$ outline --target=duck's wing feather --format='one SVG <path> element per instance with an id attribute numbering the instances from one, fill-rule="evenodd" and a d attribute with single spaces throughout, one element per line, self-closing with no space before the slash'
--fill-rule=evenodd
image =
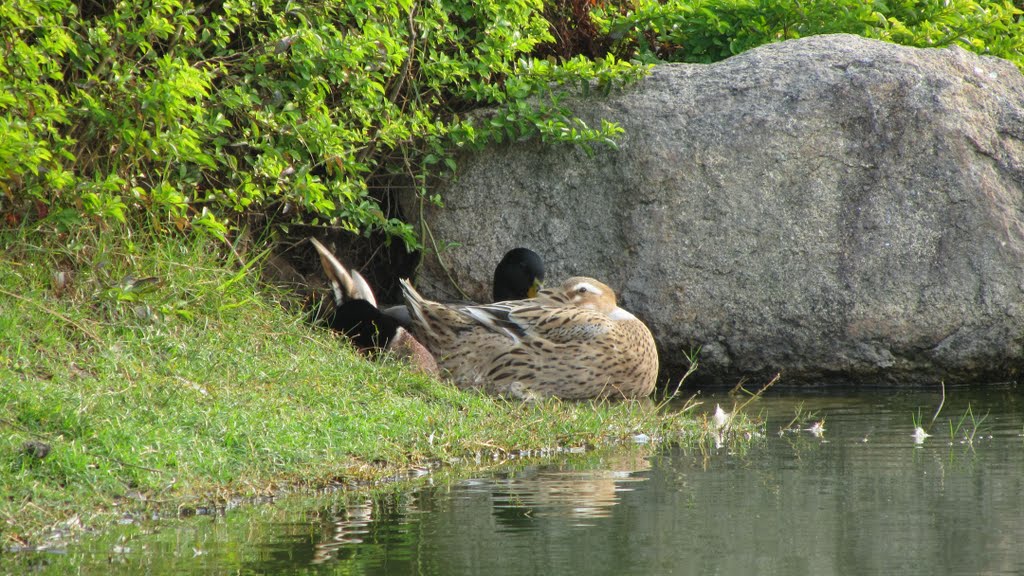
<path id="1" fill-rule="evenodd" d="M 459 312 L 475 321 L 480 325 L 507 336 L 517 342 L 528 339 L 539 339 L 557 343 L 584 342 L 604 338 L 613 328 L 613 322 L 605 315 L 598 312 L 582 308 L 542 305 L 529 300 L 474 306 L 459 307 Z"/>
<path id="2" fill-rule="evenodd" d="M 526 336 L 530 328 L 530 324 L 523 315 L 526 309 L 534 306 L 524 305 L 524 301 L 507 301 L 486 305 L 459 306 L 454 309 L 466 319 L 473 323 L 503 335 L 518 343 Z"/>
<path id="3" fill-rule="evenodd" d="M 614 328 L 615 322 L 607 316 L 597 311 L 534 299 L 510 301 L 479 305 L 448 306 L 423 299 L 405 279 L 401 283 L 414 322 L 435 333 L 446 332 L 451 337 L 470 331 L 484 329 L 502 335 L 515 344 L 528 340 L 545 340 L 555 343 L 578 343 L 605 338 Z"/>

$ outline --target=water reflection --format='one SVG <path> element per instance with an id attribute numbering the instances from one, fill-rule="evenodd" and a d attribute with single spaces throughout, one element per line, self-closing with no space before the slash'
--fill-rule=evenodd
<path id="1" fill-rule="evenodd" d="M 948 398 L 938 419 L 929 416 L 943 400 L 938 393 L 864 394 L 844 397 L 775 395 L 751 406 L 766 418 L 765 435 L 742 454 L 730 453 L 725 441 L 716 449 L 675 449 L 529 467 L 414 492 L 399 521 L 409 527 L 404 550 L 413 551 L 415 569 L 431 574 L 617 573 L 822 574 L 873 573 L 930 574 L 1018 574 L 1024 570 L 1024 450 L 1020 397 L 1014 389 Z M 392 550 L 387 564 L 362 564 L 363 573 L 399 573 Z M 709 421 L 718 422 L 722 435 L 728 435 L 728 410 L 707 409 Z M 733 406 L 730 400 L 708 398 L 704 406 Z"/>
<path id="2" fill-rule="evenodd" d="M 374 519 L 374 501 L 369 499 L 364 499 L 343 508 L 330 523 L 324 531 L 322 540 L 315 545 L 311 564 L 319 564 L 338 558 L 338 552 L 348 546 L 364 544 L 364 536 L 370 533 L 370 526 Z"/>
<path id="3" fill-rule="evenodd" d="M 800 396 L 775 392 L 745 408 L 765 418 L 764 435 L 738 453 L 726 442 L 720 447 L 658 449 L 636 445 L 620 453 L 572 455 L 560 461 L 506 468 L 479 477 L 363 499 L 343 494 L 293 508 L 282 504 L 236 511 L 223 518 L 185 526 L 69 552 L 67 563 L 50 562 L 82 572 L 214 573 L 419 574 L 762 574 L 811 575 L 882 573 L 915 574 L 1024 574 L 1024 412 L 1021 393 L 1014 386 L 980 391 L 919 392 Z M 728 397 L 706 397 L 702 406 L 713 423 L 716 403 L 730 413 L 736 404 Z M 720 415 L 722 434 L 728 434 L 728 421 Z M 110 561 L 115 544 L 125 550 Z"/>
<path id="4" fill-rule="evenodd" d="M 466 514 L 476 516 L 486 512 L 487 531 L 497 534 L 504 533 L 528 532 L 544 519 L 553 519 L 577 527 L 593 526 L 596 519 L 609 518 L 614 507 L 634 484 L 646 480 L 645 476 L 636 473 L 650 469 L 650 450 L 637 447 L 632 450 L 557 463 L 523 466 L 477 478 L 462 480 L 446 486 L 420 489 L 408 495 L 352 502 L 316 515 L 330 520 L 317 522 L 320 527 L 310 562 L 315 565 L 334 563 L 352 558 L 357 554 L 365 558 L 370 548 L 376 548 L 375 553 L 387 557 L 390 565 L 406 555 L 401 552 L 411 539 L 423 532 L 432 532 L 435 526 L 430 518 L 447 516 L 454 526 L 444 528 L 457 543 L 461 529 L 467 529 L 462 548 L 471 543 L 480 518 L 467 518 Z"/>
<path id="5" fill-rule="evenodd" d="M 576 526 L 594 525 L 590 520 L 609 517 L 612 509 L 620 500 L 623 493 L 633 490 L 631 484 L 645 480 L 646 476 L 635 474 L 651 468 L 647 452 L 635 449 L 627 453 L 610 456 L 587 464 L 596 468 L 565 464 L 528 467 L 514 472 L 483 480 L 473 480 L 457 484 L 452 496 L 456 498 L 477 493 L 489 495 L 492 501 L 493 513 L 502 527 L 508 530 L 529 529 L 537 518 L 555 517 L 573 520 Z"/>

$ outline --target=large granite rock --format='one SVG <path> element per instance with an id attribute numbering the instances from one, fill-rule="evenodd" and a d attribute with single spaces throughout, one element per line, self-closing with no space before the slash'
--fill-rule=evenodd
<path id="1" fill-rule="evenodd" d="M 746 375 L 753 385 L 781 370 L 783 383 L 925 383 L 1015 379 L 1024 364 L 1024 78 L 1011 63 L 958 49 L 913 49 L 842 34 L 770 44 L 713 65 L 663 65 L 626 93 L 574 104 L 589 124 L 608 117 L 626 129 L 618 151 L 604 150 L 591 157 L 570 146 L 522 142 L 462 158 L 460 178 L 441 189 L 447 207 L 424 211 L 425 222 L 438 242 L 458 244 L 439 256 L 429 254 L 416 283 L 431 296 L 453 296 L 452 279 L 474 298 L 487 298 L 492 267 L 506 249 L 522 244 L 544 255 L 551 282 L 575 274 L 592 275 L 618 289 L 621 303 L 649 323 L 670 378 L 686 366 L 685 352 L 700 348 L 701 379 L 730 386 Z"/>

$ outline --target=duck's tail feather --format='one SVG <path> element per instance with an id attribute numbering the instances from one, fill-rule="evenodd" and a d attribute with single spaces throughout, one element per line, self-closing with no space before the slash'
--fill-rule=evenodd
<path id="1" fill-rule="evenodd" d="M 413 322 L 414 322 L 425 328 L 429 328 L 430 325 L 425 316 L 423 309 L 423 305 L 424 299 L 415 289 L 408 280 L 403 278 L 400 282 L 401 289 Z"/>
<path id="2" fill-rule="evenodd" d="M 376 300 L 372 290 L 364 278 L 355 270 L 350 271 L 344 267 L 324 245 L 314 238 L 309 239 L 318 252 L 322 265 L 331 285 L 335 301 L 337 305 L 353 300 L 360 299 L 365 300 L 375 307 L 377 306 Z"/>
<path id="3" fill-rule="evenodd" d="M 362 275 L 358 271 L 352 270 L 351 272 L 352 279 L 356 289 L 355 292 L 358 298 L 361 298 L 369 302 L 375 306 L 377 306 L 374 294 L 372 289 Z"/>

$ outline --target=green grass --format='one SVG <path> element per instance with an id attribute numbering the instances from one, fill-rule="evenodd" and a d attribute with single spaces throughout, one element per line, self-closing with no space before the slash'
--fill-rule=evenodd
<path id="1" fill-rule="evenodd" d="M 6 249 L 0 259 L 0 467 L 2 540 L 5 545 L 31 544 L 55 527 L 104 527 L 126 511 L 152 510 L 167 512 L 302 486 L 313 488 L 337 481 L 378 480 L 414 466 L 473 462 L 476 455 L 569 446 L 607 447 L 641 432 L 664 441 L 702 441 L 707 423 L 681 413 L 658 409 L 654 402 L 574 403 L 554 401 L 524 404 L 462 391 L 412 372 L 397 362 L 369 362 L 356 355 L 342 338 L 308 325 L 277 301 L 283 297 L 258 284 L 254 255 L 241 255 L 210 239 L 132 237 L 124 233 L 87 231 L 70 234 L 10 232 L 0 238 Z M 45 458 L 33 455 L 26 442 L 50 446 Z"/>

